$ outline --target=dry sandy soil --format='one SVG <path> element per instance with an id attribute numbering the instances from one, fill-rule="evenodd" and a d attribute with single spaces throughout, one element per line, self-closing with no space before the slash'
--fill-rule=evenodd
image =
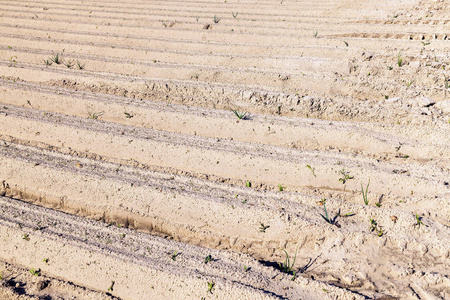
<path id="1" fill-rule="evenodd" d="M 80 1 L 76 0 L 2 0 L 0 10 L 0 299 L 450 299 L 450 3 L 446 0 L 224 0 Z M 248 113 L 240 120 L 232 110 Z"/>

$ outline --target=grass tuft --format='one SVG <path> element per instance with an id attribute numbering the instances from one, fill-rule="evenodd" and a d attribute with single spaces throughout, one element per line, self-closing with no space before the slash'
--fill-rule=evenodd
<path id="1" fill-rule="evenodd" d="M 206 264 L 211 261 L 213 261 L 212 257 L 213 256 L 209 255 L 205 257 L 204 263 Z"/>
<path id="2" fill-rule="evenodd" d="M 259 229 L 259 231 L 265 233 L 266 229 L 270 227 L 269 225 L 265 226 L 262 222 L 261 225 Z"/>
<path id="3" fill-rule="evenodd" d="M 57 54 L 53 54 L 49 59 L 53 62 L 57 64 L 62 64 L 64 60 L 63 59 L 63 55 L 59 53 L 55 53 Z"/>
<path id="4" fill-rule="evenodd" d="M 370 231 L 373 232 L 377 232 L 377 235 L 380 237 L 384 234 L 383 229 L 379 227 L 377 221 L 373 220 L 375 219 L 370 219 L 370 223 L 371 223 L 370 227 Z"/>
<path id="5" fill-rule="evenodd" d="M 397 65 L 400 67 L 402 67 L 403 63 L 403 58 L 401 52 L 399 52 L 397 58 Z"/>
<path id="6" fill-rule="evenodd" d="M 71 68 L 74 64 L 74 62 L 73 61 L 69 59 L 70 60 L 68 60 L 62 63 L 68 68 Z"/>
<path id="7" fill-rule="evenodd" d="M 215 285 L 215 283 L 213 282 L 209 282 L 207 283 L 208 285 L 208 290 L 207 292 L 212 294 L 212 291 Z"/>
<path id="8" fill-rule="evenodd" d="M 85 64 L 80 63 L 77 59 L 76 64 L 77 68 L 80 70 L 84 69 L 85 68 Z"/>
<path id="9" fill-rule="evenodd" d="M 421 221 L 422 217 L 419 217 L 417 213 L 415 214 L 416 222 L 416 223 L 412 225 L 415 227 L 416 227 L 416 226 L 420 228 L 420 225 L 422 225 L 427 227 L 427 225 L 426 225 Z"/>
<path id="10" fill-rule="evenodd" d="M 240 111 L 239 112 L 239 108 L 236 108 L 236 110 L 232 110 L 232 111 L 239 120 L 245 120 L 248 112 Z"/>
<path id="11" fill-rule="evenodd" d="M 41 271 L 42 270 L 38 269 L 31 268 L 29 271 L 32 275 L 37 276 L 41 276 Z"/>
<path id="12" fill-rule="evenodd" d="M 294 281 L 296 277 L 296 271 L 293 270 L 295 263 L 298 249 L 297 247 L 293 260 L 291 264 L 291 259 L 289 256 L 289 255 L 285 249 L 281 250 L 285 252 L 286 257 L 284 262 L 280 263 L 279 262 L 279 267 L 282 272 L 285 273 L 294 275 L 295 276 L 291 279 Z"/>
<path id="13" fill-rule="evenodd" d="M 341 227 L 338 223 L 337 221 L 337 217 L 340 216 L 340 210 L 338 214 L 336 214 L 334 218 L 330 218 L 330 216 L 329 216 L 326 208 L 326 204 L 324 200 L 323 202 L 324 210 L 325 215 L 321 214 L 320 214 L 324 220 L 328 223 L 332 225 L 334 225 L 340 228 Z"/>
<path id="14" fill-rule="evenodd" d="M 310 169 L 310 170 L 312 173 L 314 177 L 316 177 L 315 170 L 315 168 L 313 168 L 309 165 L 306 165 L 307 168 Z"/>
<path id="15" fill-rule="evenodd" d="M 368 189 L 370 182 L 370 178 L 369 180 L 366 188 L 365 191 L 361 182 L 361 190 L 363 198 L 365 205 L 368 205 L 369 203 L 368 196 L 367 198 Z"/>
<path id="16" fill-rule="evenodd" d="M 354 178 L 354 176 L 350 176 L 349 172 L 344 169 L 340 170 L 339 173 L 343 176 L 338 180 L 340 181 L 344 184 L 349 180 Z"/>

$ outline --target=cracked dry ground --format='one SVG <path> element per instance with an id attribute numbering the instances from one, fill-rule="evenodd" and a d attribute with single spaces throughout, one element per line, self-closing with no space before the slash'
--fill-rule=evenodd
<path id="1" fill-rule="evenodd" d="M 0 10 L 0 299 L 450 299 L 450 98 L 450 5 L 445 0 L 336 0 L 260 1 L 154 0 L 144 1 L 2 0 Z M 232 110 L 247 114 L 239 120 Z M 329 224 L 321 215 L 328 214 Z"/>

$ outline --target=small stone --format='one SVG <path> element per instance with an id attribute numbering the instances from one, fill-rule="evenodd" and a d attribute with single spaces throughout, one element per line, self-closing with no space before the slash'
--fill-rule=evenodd
<path id="1" fill-rule="evenodd" d="M 242 95 L 243 99 L 249 99 L 253 96 L 254 92 L 250 90 L 245 90 L 247 91 L 243 91 Z"/>
<path id="2" fill-rule="evenodd" d="M 420 108 L 420 114 L 423 115 L 429 115 L 430 111 L 429 112 L 428 108 L 424 107 L 422 108 Z"/>
<path id="3" fill-rule="evenodd" d="M 412 105 L 422 107 L 424 108 L 429 107 L 435 104 L 436 103 L 434 100 L 427 97 L 420 97 L 412 99 L 409 101 Z"/>
<path id="4" fill-rule="evenodd" d="M 395 98 L 390 98 L 386 100 L 385 99 L 385 103 L 395 103 L 399 101 L 401 99 L 398 97 L 393 97 Z"/>
<path id="5" fill-rule="evenodd" d="M 450 100 L 444 100 L 446 101 L 441 101 L 436 103 L 435 106 L 437 108 L 441 110 L 445 113 L 450 114 Z"/>
<path id="6" fill-rule="evenodd" d="M 342 277 L 342 281 L 348 285 L 352 285 L 357 281 L 357 277 L 355 275 L 351 274 L 347 274 Z"/>
<path id="7" fill-rule="evenodd" d="M 409 63 L 410 67 L 415 68 L 416 68 L 416 69 L 420 67 L 420 61 L 413 61 Z"/>
<path id="8" fill-rule="evenodd" d="M 434 68 L 440 69 L 442 67 L 442 63 L 440 62 L 433 61 L 432 63 L 431 61 L 431 66 Z"/>

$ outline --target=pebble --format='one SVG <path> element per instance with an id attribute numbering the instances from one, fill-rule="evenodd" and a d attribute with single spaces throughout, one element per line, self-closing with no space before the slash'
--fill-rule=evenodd
<path id="1" fill-rule="evenodd" d="M 437 102 L 435 106 L 439 109 L 443 111 L 445 113 L 450 114 L 450 100 L 447 100 L 443 101 Z"/>

